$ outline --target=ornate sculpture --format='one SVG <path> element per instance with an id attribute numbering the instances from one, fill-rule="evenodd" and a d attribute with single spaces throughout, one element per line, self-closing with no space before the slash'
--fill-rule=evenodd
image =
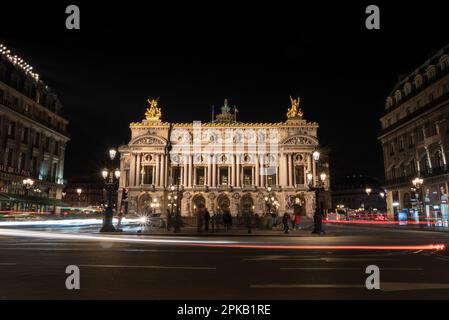
<path id="1" fill-rule="evenodd" d="M 297 118 L 302 118 L 303 114 L 303 113 L 299 107 L 300 99 L 299 97 L 295 99 L 290 96 L 291 103 L 291 107 L 288 109 L 287 116 L 288 119 Z"/>
<path id="2" fill-rule="evenodd" d="M 158 103 L 158 99 L 149 99 L 147 100 L 150 105 L 150 108 L 147 108 L 147 110 L 145 114 L 146 120 L 155 121 L 159 121 L 161 117 L 161 108 L 159 108 L 157 107 Z"/>

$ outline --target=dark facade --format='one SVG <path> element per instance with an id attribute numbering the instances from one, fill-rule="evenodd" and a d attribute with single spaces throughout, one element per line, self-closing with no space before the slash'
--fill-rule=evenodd
<path id="1" fill-rule="evenodd" d="M 63 202 L 68 206 L 75 207 L 79 207 L 100 206 L 104 204 L 105 198 L 104 193 L 105 193 L 102 182 L 89 180 L 90 179 L 77 179 L 79 180 L 70 181 L 64 191 L 64 197 Z M 81 193 L 76 192 L 80 188 Z"/>
<path id="2" fill-rule="evenodd" d="M 417 177 L 423 178 L 423 194 L 431 194 L 433 205 L 439 205 L 443 196 L 447 193 L 448 187 L 449 172 L 447 166 L 447 161 L 449 146 L 449 44 L 432 56 L 410 74 L 402 79 L 394 88 L 386 100 L 384 115 L 380 118 L 382 129 L 379 139 L 382 143 L 386 180 L 388 211 L 392 214 L 399 209 L 412 207 L 415 194 L 412 190 L 412 180 Z"/>
<path id="3" fill-rule="evenodd" d="M 376 209 L 382 212 L 386 212 L 386 200 L 385 198 L 386 194 L 381 184 L 378 180 L 360 175 L 351 175 L 334 182 L 332 189 L 332 200 L 333 208 L 340 206 L 350 209 L 360 209 L 371 210 Z M 369 189 L 370 193 L 367 193 L 367 189 Z"/>
<path id="4" fill-rule="evenodd" d="M 2 211 L 19 210 L 56 212 L 61 204 L 61 198 L 64 185 L 64 161 L 66 144 L 69 139 L 67 130 L 69 122 L 62 116 L 62 106 L 57 96 L 39 79 L 39 75 L 33 72 L 31 67 L 19 57 L 15 56 L 4 46 L 0 44 L 0 207 Z M 32 180 L 32 185 L 24 185 L 24 179 Z"/>

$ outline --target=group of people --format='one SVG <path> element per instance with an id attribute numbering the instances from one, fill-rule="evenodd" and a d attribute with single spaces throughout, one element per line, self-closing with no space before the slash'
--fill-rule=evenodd
<path id="1" fill-rule="evenodd" d="M 170 231 L 173 226 L 174 232 L 179 232 L 182 225 L 182 221 L 181 216 L 180 214 L 176 214 L 167 209 L 167 221 L 166 225 L 167 231 Z"/>
<path id="2" fill-rule="evenodd" d="M 297 230 L 301 229 L 300 224 L 300 217 L 299 213 L 294 214 L 290 216 L 291 215 L 287 212 L 285 212 L 282 218 L 282 221 L 284 233 L 288 234 L 290 227 L 291 224 L 292 228 Z"/>
<path id="3" fill-rule="evenodd" d="M 196 209 L 197 223 L 197 231 L 202 232 L 203 230 L 207 232 L 210 228 L 211 221 L 212 219 L 212 228 L 215 229 L 216 225 L 222 222 L 224 227 L 225 231 L 227 231 L 231 228 L 232 224 L 232 216 L 229 210 L 223 210 L 223 213 L 220 215 L 214 215 L 213 218 L 207 208 L 203 205 L 199 205 Z"/>

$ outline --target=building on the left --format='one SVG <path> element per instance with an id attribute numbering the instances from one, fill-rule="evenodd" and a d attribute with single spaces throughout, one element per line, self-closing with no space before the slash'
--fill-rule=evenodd
<path id="1" fill-rule="evenodd" d="M 0 44 L 0 211 L 4 212 L 21 211 L 33 211 L 58 213 L 61 201 L 64 184 L 64 160 L 66 144 L 69 140 L 68 129 L 68 120 L 63 117 L 61 102 L 53 91 L 39 79 L 39 75 L 23 59 L 12 53 L 4 45 Z"/>

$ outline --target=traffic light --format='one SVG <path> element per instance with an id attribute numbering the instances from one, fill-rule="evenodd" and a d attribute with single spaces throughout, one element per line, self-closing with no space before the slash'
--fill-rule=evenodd
<path id="1" fill-rule="evenodd" d="M 122 200 L 127 200 L 128 198 L 128 192 L 129 192 L 128 188 L 123 188 L 122 193 Z"/>

